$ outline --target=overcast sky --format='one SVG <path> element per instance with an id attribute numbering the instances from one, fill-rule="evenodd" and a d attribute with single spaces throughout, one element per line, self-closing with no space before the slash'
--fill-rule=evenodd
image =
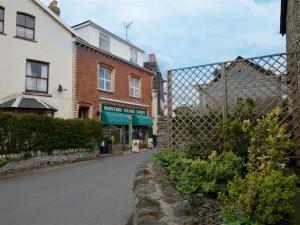
<path id="1" fill-rule="evenodd" d="M 61 18 L 70 26 L 80 23 L 86 20 L 91 20 L 108 30 L 125 39 L 124 22 L 134 21 L 129 33 L 129 38 L 132 43 L 143 49 L 148 53 L 156 53 L 163 73 L 168 69 L 202 64 L 233 59 L 240 55 L 244 57 L 249 57 L 277 53 L 285 51 L 285 37 L 281 37 L 279 33 L 280 5 L 280 0 L 58 0 L 61 11 Z M 47 5 L 52 0 L 41 0 Z"/>

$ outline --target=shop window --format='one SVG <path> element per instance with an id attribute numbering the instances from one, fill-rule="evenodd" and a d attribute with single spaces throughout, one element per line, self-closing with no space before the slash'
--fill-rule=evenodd
<path id="1" fill-rule="evenodd" d="M 99 86 L 100 90 L 108 91 L 112 92 L 113 90 L 113 75 L 112 71 L 101 67 L 99 71 Z"/>
<path id="2" fill-rule="evenodd" d="M 29 92 L 33 92 L 48 93 L 48 82 L 49 64 L 47 63 L 29 60 L 27 60 L 26 71 L 26 75 L 25 90 Z"/>
<path id="3" fill-rule="evenodd" d="M 131 97 L 133 97 L 140 98 L 141 94 L 140 93 L 140 79 L 135 78 L 131 77 L 130 79 L 129 90 L 130 93 L 129 93 Z"/>
<path id="4" fill-rule="evenodd" d="M 78 114 L 78 118 L 81 119 L 88 119 L 89 117 L 89 108 L 87 107 L 79 107 Z"/>
<path id="5" fill-rule="evenodd" d="M 34 40 L 35 34 L 35 17 L 32 16 L 27 14 L 18 12 L 17 15 L 16 34 L 17 37 L 26 38 L 24 39 Z"/>

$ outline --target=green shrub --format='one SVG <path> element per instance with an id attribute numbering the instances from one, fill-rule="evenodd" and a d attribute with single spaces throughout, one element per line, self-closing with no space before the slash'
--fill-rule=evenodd
<path id="1" fill-rule="evenodd" d="M 201 146 L 199 144 L 195 143 L 190 143 L 192 144 L 188 144 L 183 150 L 184 153 L 186 158 L 195 159 L 193 160 L 200 159 L 204 160 L 208 159 L 208 157 L 212 152 L 212 150 L 208 148 L 201 148 Z"/>
<path id="2" fill-rule="evenodd" d="M 179 191 L 184 194 L 193 198 L 203 194 L 207 196 L 216 196 L 219 191 L 226 191 L 228 182 L 241 172 L 243 164 L 242 159 L 236 156 L 231 152 L 225 152 L 220 155 L 213 154 L 206 160 L 195 160 L 187 158 L 185 153 L 182 151 L 175 151 L 167 150 L 169 151 L 164 151 L 154 154 L 153 158 L 155 163 L 165 168 L 167 174 L 171 180 L 175 181 Z"/>
<path id="3" fill-rule="evenodd" d="M 187 195 L 192 196 L 202 194 L 215 197 L 219 191 L 227 191 L 227 186 L 228 182 L 232 180 L 236 175 L 239 175 L 243 165 L 242 159 L 238 157 L 231 152 L 223 152 L 221 155 L 212 154 L 207 161 L 201 160 L 183 160 L 182 164 L 183 170 L 181 174 L 180 178 L 178 182 L 178 187 L 179 191 Z"/>
<path id="4" fill-rule="evenodd" d="M 230 151 L 234 152 L 237 156 L 242 157 L 246 162 L 248 155 L 248 148 L 250 145 L 250 129 L 245 129 L 249 127 L 244 125 L 255 125 L 258 117 L 255 113 L 255 104 L 252 99 L 248 99 L 244 100 L 239 98 L 236 103 L 233 113 L 228 115 L 228 119 L 224 121 L 221 125 L 217 126 L 215 129 L 218 139 L 218 143 L 216 147 L 221 149 L 221 151 Z"/>
<path id="5" fill-rule="evenodd" d="M 47 152 L 49 155 L 54 150 L 91 147 L 91 142 L 93 142 L 93 148 L 100 145 L 103 137 L 102 132 L 102 125 L 99 121 L 93 120 L 64 119 L 52 118 L 41 115 L 32 114 L 16 115 L 14 114 L 0 113 L 0 154 L 17 153 L 24 152 L 27 157 L 31 156 L 31 151 L 40 151 Z"/>
<path id="6" fill-rule="evenodd" d="M 265 117 L 258 121 L 258 123 L 255 128 L 251 132 L 251 141 L 249 150 L 249 154 L 248 171 L 260 171 L 265 174 L 274 170 L 282 170 L 285 166 L 287 162 L 287 155 L 293 146 L 293 142 L 289 138 L 286 132 L 285 125 L 286 124 L 280 125 L 279 122 L 280 109 L 276 107 L 272 112 L 267 114 Z"/>
<path id="7" fill-rule="evenodd" d="M 289 224 L 290 219 L 294 212 L 294 206 L 296 186 L 295 187 L 296 176 L 284 176 L 282 172 L 278 171 L 274 171 L 267 175 L 262 177 L 261 173 L 255 172 L 247 174 L 246 178 L 236 177 L 233 182 L 230 183 L 228 189 L 228 195 L 220 194 L 220 198 L 224 205 L 223 216 L 225 224 L 234 224 L 238 222 L 241 224 L 249 225 L 256 224 L 280 224 L 285 225 Z"/>
<path id="8" fill-rule="evenodd" d="M 16 123 L 16 119 L 12 114 L 4 113 L 0 113 L 0 153 L 3 154 L 7 154 L 12 153 L 14 152 L 14 148 L 16 144 L 15 141 L 15 136 L 13 132 L 17 129 L 15 129 Z"/>
<path id="9" fill-rule="evenodd" d="M 5 165 L 10 161 L 8 159 L 0 159 L 0 167 Z"/>
<path id="10" fill-rule="evenodd" d="M 285 175 L 286 170 L 285 168 L 287 160 L 287 153 L 293 144 L 286 135 L 285 126 L 279 124 L 279 120 L 280 110 L 277 108 L 258 121 L 257 124 L 250 133 L 251 140 L 249 150 L 249 157 L 247 165 L 248 172 L 245 178 L 237 176 L 229 185 L 228 192 L 224 192 L 219 195 L 224 204 L 223 216 L 225 224 L 243 224 L 247 225 L 258 224 L 280 224 L 285 225 L 289 224 L 290 219 L 294 211 L 294 204 L 296 188 L 296 177 Z"/>

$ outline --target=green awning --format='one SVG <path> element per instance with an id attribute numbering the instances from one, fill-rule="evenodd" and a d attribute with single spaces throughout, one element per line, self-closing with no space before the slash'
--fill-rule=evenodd
<path id="1" fill-rule="evenodd" d="M 152 126 L 153 124 L 153 119 L 151 117 L 143 115 L 132 115 L 132 120 L 133 126 Z"/>
<path id="2" fill-rule="evenodd" d="M 105 112 L 105 111 L 101 113 L 101 120 L 103 124 L 108 125 L 106 124 L 117 125 L 128 125 L 130 121 L 130 115 L 124 114 L 125 113 L 111 112 Z"/>

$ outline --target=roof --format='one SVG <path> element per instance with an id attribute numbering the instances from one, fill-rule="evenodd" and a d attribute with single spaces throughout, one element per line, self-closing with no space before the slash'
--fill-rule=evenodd
<path id="1" fill-rule="evenodd" d="M 83 27 L 90 25 L 92 26 L 101 32 L 102 32 L 112 37 L 129 46 L 134 48 L 139 51 L 143 53 L 145 53 L 145 51 L 134 45 L 118 36 L 114 34 L 102 27 L 90 20 L 88 20 L 86 21 L 76 25 L 72 26 L 72 28 L 76 30 Z"/>
<path id="2" fill-rule="evenodd" d="M 276 75 L 270 70 L 264 69 L 263 67 L 258 64 L 254 63 L 247 59 L 242 58 L 244 57 L 239 56 L 235 59 L 237 60 L 232 61 L 228 66 L 226 66 L 225 70 L 227 71 L 234 67 L 237 63 L 242 62 L 244 62 L 251 67 L 259 72 L 260 72 L 266 75 L 272 75 L 270 76 Z M 212 82 L 215 82 L 221 79 L 221 72 L 220 70 L 216 70 L 214 73 L 215 78 L 214 78 Z"/>
<path id="3" fill-rule="evenodd" d="M 287 16 L 288 0 L 281 0 L 281 8 L 280 23 L 280 34 L 285 35 L 286 33 L 286 28 Z"/>
<path id="4" fill-rule="evenodd" d="M 45 5 L 39 0 L 31 0 L 35 3 L 40 7 L 47 13 L 57 22 L 65 29 L 69 32 L 76 37 L 77 36 L 74 30 L 64 23 L 64 21 L 60 19 L 60 17 L 58 16 L 53 12 Z"/>
<path id="5" fill-rule="evenodd" d="M 34 109 L 45 110 L 56 111 L 58 110 L 45 102 L 37 98 L 32 98 L 20 96 L 19 96 L 17 97 L 16 97 L 0 104 L 0 108 L 11 109 Z"/>
<path id="6" fill-rule="evenodd" d="M 139 65 L 126 60 L 109 52 L 102 49 L 96 47 L 90 44 L 84 40 L 80 38 L 76 38 L 76 44 L 82 45 L 89 48 L 94 50 L 102 54 L 107 56 L 124 63 L 131 66 L 149 73 L 152 75 L 153 75 L 157 74 L 155 72 L 140 66 Z"/>

